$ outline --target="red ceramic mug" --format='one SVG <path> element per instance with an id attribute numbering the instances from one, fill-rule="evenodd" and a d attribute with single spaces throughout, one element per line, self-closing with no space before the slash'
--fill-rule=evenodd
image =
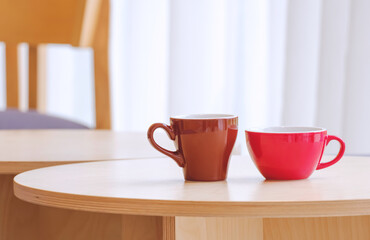
<path id="1" fill-rule="evenodd" d="M 167 125 L 163 123 L 156 123 L 150 126 L 148 130 L 148 138 L 153 147 L 164 154 L 174 159 L 179 166 L 183 168 L 185 180 L 198 181 L 215 181 L 224 180 L 227 175 L 228 164 L 230 155 L 232 151 L 237 135 L 237 130 L 238 120 L 237 116 L 222 114 L 196 114 L 192 115 L 180 116 L 170 118 L 171 125 Z M 177 151 L 170 151 L 163 148 L 156 143 L 153 137 L 153 133 L 158 128 L 163 128 L 168 134 L 171 140 L 174 140 Z"/>
<path id="2" fill-rule="evenodd" d="M 267 128 L 253 129 L 246 130 L 246 139 L 248 150 L 257 168 L 266 179 L 283 180 L 292 180 L 308 178 L 314 171 L 328 167 L 339 161 L 343 155 L 345 150 L 345 143 L 338 137 L 331 135 L 327 135 L 327 130 L 323 128 L 311 127 L 271 127 Z M 332 140 L 337 140 L 340 144 L 340 150 L 336 157 L 332 160 L 326 163 L 320 163 L 325 146 Z"/>

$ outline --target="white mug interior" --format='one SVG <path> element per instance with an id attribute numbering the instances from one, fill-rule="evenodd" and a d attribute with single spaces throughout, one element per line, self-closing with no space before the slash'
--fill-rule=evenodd
<path id="1" fill-rule="evenodd" d="M 278 134 L 285 133 L 302 133 L 319 132 L 326 131 L 326 129 L 325 128 L 317 127 L 305 127 L 287 126 L 275 126 L 277 127 L 272 127 L 254 128 L 248 129 L 245 131 L 250 132 L 269 133 L 280 133 Z"/>
<path id="2" fill-rule="evenodd" d="M 187 115 L 184 115 L 174 116 L 170 118 L 177 119 L 186 119 L 191 120 L 214 119 L 228 119 L 237 117 L 237 116 L 229 114 L 191 114 Z"/>

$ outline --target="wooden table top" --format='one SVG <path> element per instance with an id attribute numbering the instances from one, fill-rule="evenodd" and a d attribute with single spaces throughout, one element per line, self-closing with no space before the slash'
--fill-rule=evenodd
<path id="1" fill-rule="evenodd" d="M 104 130 L 2 130 L 0 133 L 0 174 L 14 174 L 37 168 L 66 163 L 70 163 L 101 160 L 110 160 L 131 158 L 138 158 L 159 157 L 164 156 L 154 149 L 149 143 L 145 132 L 116 132 Z M 173 145 L 173 142 L 164 134 L 158 134 L 159 141 L 165 146 Z"/>
<path id="2" fill-rule="evenodd" d="M 35 204 L 86 211 L 141 215 L 172 216 L 239 216 L 262 217 L 302 217 L 370 215 L 370 157 L 345 157 L 332 167 L 315 172 L 309 179 L 293 181 L 265 181 L 247 156 L 234 156 L 231 160 L 228 181 L 212 182 L 184 182 L 181 168 L 176 165 L 174 161 L 168 158 L 163 158 L 140 160 L 108 161 L 62 165 L 29 171 L 16 176 L 14 180 L 15 195 L 21 199 Z"/>

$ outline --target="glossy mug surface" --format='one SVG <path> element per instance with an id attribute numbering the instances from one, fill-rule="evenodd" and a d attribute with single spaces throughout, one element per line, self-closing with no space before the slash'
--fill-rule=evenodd
<path id="1" fill-rule="evenodd" d="M 343 155 L 345 150 L 345 143 L 338 137 L 331 135 L 327 135 L 327 131 L 323 128 L 307 127 L 268 127 L 270 128 L 250 129 L 245 131 L 248 150 L 257 168 L 266 179 L 277 180 L 295 180 L 308 178 L 314 171 L 328 167 L 339 161 Z M 331 140 L 337 140 L 340 144 L 340 149 L 338 154 L 333 160 L 326 163 L 320 163 L 325 147 Z"/>
<path id="2" fill-rule="evenodd" d="M 170 118 L 171 125 L 167 125 L 163 123 L 156 123 L 150 126 L 148 130 L 148 138 L 153 147 L 164 154 L 174 159 L 179 166 L 183 168 L 185 180 L 198 181 L 217 181 L 224 180 L 227 175 L 228 163 L 237 135 L 238 117 L 233 115 L 219 114 L 195 114 Z M 153 132 L 158 128 L 163 128 L 168 134 L 172 141 L 174 139 L 177 151 L 170 151 L 159 146 L 155 141 L 153 137 Z"/>

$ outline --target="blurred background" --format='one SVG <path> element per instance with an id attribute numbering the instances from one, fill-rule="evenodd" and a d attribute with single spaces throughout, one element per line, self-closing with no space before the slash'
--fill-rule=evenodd
<path id="1" fill-rule="evenodd" d="M 364 0 L 179 0 L 110 0 L 110 15 L 109 66 L 112 115 L 112 129 L 119 131 L 146 131 L 150 124 L 156 122 L 168 122 L 171 115 L 194 113 L 230 113 L 238 115 L 241 135 L 246 127 L 278 125 L 317 126 L 328 128 L 328 133 L 342 137 L 347 145 L 347 154 L 370 154 L 370 45 L 370 1 Z M 92 50 L 88 48 L 74 48 L 68 45 L 48 44 L 46 48 L 47 69 L 46 74 L 47 99 L 46 113 L 73 120 L 91 127 L 95 127 L 93 56 Z M 4 110 L 6 105 L 5 88 L 5 43 L 0 45 L 0 107 Z M 20 69 L 28 71 L 28 44 L 19 44 Z M 27 94 L 27 74 L 20 74 L 21 90 Z M 21 99 L 21 106 L 27 106 L 27 96 Z M 333 145 L 328 151 L 336 151 Z M 238 139 L 243 142 L 242 136 Z"/>

